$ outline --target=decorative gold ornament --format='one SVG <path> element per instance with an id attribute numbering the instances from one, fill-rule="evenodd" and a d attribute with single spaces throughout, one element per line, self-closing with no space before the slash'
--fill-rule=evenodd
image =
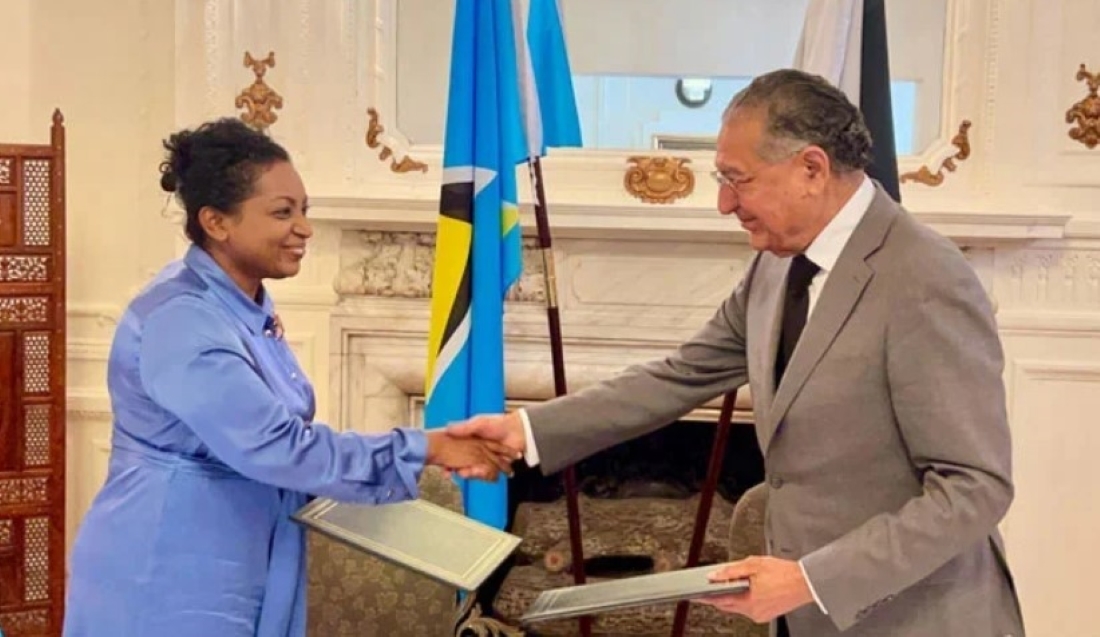
<path id="1" fill-rule="evenodd" d="M 275 57 L 273 52 L 269 52 L 266 58 L 260 59 L 253 58 L 247 51 L 244 56 L 244 66 L 251 69 L 256 77 L 253 83 L 239 94 L 235 101 L 236 108 L 244 108 L 248 111 L 240 115 L 242 121 L 262 132 L 277 120 L 277 115 L 272 109 L 281 109 L 283 105 L 283 98 L 266 84 L 263 79 L 267 68 L 275 67 Z"/>
<path id="2" fill-rule="evenodd" d="M 971 148 L 968 135 L 972 124 L 969 120 L 962 120 L 957 133 L 952 139 L 952 143 L 958 150 L 955 154 L 943 160 L 939 169 L 934 173 L 929 170 L 927 166 L 921 166 L 917 171 L 901 174 L 900 179 L 901 183 L 913 181 L 934 187 L 941 185 L 946 177 L 944 171 L 953 172 L 957 169 L 956 160 L 964 161 L 970 156 Z"/>
<path id="3" fill-rule="evenodd" d="M 379 123 L 379 115 L 377 110 L 372 107 L 368 109 L 369 123 L 366 135 L 366 143 L 369 148 L 374 149 L 381 147 L 379 158 L 382 162 L 390 158 L 390 168 L 393 172 L 404 173 L 417 170 L 425 174 L 428 170 L 428 166 L 424 163 L 417 161 L 406 155 L 399 162 L 395 157 L 392 149 L 388 146 L 380 143 L 379 137 L 385 128 Z"/>
<path id="4" fill-rule="evenodd" d="M 628 158 L 629 166 L 624 176 L 624 186 L 628 193 L 645 202 L 666 204 L 691 195 L 694 189 L 695 181 L 693 172 L 685 166 L 692 160 L 681 157 L 657 156 L 633 156 Z"/>
<path id="5" fill-rule="evenodd" d="M 1076 124 L 1068 132 L 1068 136 L 1072 139 L 1080 142 L 1090 149 L 1095 148 L 1100 142 L 1100 97 L 1097 92 L 1100 87 L 1100 74 L 1095 74 L 1088 71 L 1086 65 L 1082 62 L 1076 74 L 1077 81 L 1086 81 L 1088 88 L 1088 95 L 1073 105 L 1066 113 L 1065 119 L 1067 124 Z"/>

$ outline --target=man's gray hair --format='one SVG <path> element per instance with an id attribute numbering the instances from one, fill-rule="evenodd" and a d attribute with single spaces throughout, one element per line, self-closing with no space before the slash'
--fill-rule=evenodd
<path id="1" fill-rule="evenodd" d="M 736 110 L 760 110 L 766 115 L 764 140 L 757 151 L 763 160 L 771 162 L 781 161 L 808 145 L 818 146 L 827 153 L 835 171 L 845 173 L 864 169 L 870 163 L 872 140 L 861 113 L 847 98 L 844 93 L 820 76 L 792 69 L 783 69 L 758 76 L 748 86 L 733 97 L 723 114 L 723 125 L 730 120 Z"/>

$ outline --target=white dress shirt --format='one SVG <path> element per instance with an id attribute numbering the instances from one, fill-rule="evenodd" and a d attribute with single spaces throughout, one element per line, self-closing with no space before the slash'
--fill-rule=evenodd
<path id="1" fill-rule="evenodd" d="M 841 209 L 818 235 L 804 253 L 806 257 L 820 268 L 810 283 L 807 325 L 812 318 L 812 313 L 829 274 L 835 265 L 848 241 L 870 206 L 875 194 L 874 186 L 868 177 L 864 176 L 859 187 Z M 519 409 L 519 414 L 524 427 L 525 441 L 524 460 L 530 467 L 539 465 L 539 457 L 530 422 L 525 410 Z M 820 600 L 800 560 L 803 576 L 817 605 L 823 613 L 829 614 Z"/>
<path id="2" fill-rule="evenodd" d="M 818 235 L 804 253 L 806 257 L 820 268 L 810 283 L 807 325 L 830 272 L 835 266 L 840 254 L 869 207 L 874 197 L 875 191 L 873 184 L 865 175 L 860 185 L 852 196 L 836 215 Z"/>

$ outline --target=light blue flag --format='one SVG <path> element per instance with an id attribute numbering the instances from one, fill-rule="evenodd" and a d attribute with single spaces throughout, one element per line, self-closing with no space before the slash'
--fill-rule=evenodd
<path id="1" fill-rule="evenodd" d="M 545 155 L 547 147 L 579 147 L 583 144 L 560 8 L 557 0 L 530 0 L 527 25 L 527 42 L 533 79 L 538 98 L 536 109 L 528 106 L 526 127 L 532 154 Z M 532 117 L 541 119 L 533 124 Z"/>
<path id="2" fill-rule="evenodd" d="M 511 2 L 495 0 L 456 0 L 439 218 L 433 280 L 426 389 L 425 426 L 431 429 L 478 414 L 503 412 L 505 398 L 503 324 L 504 296 L 521 272 L 520 231 L 517 203 L 516 164 L 526 158 L 525 138 L 521 124 L 515 34 Z M 495 483 L 461 480 L 467 516 L 501 529 L 507 522 L 507 477 L 503 476 Z"/>

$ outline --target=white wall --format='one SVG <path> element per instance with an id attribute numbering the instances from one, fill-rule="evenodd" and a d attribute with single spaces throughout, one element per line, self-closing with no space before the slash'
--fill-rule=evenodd
<path id="1" fill-rule="evenodd" d="M 3 20 L 4 34 L 0 39 L 0 96 L 3 100 L 3 108 L 0 108 L 0 139 L 16 143 L 28 134 L 29 118 L 30 68 L 30 8 L 33 0 L 8 0 L 0 6 L 0 16 Z M 43 118 L 43 122 L 48 124 L 48 118 Z"/>
<path id="2" fill-rule="evenodd" d="M 84 2 L 77 0 L 5 0 L 0 3 L 0 24 L 4 24 L 4 36 L 0 38 L 0 95 L 0 138 L 7 142 L 48 143 L 52 112 L 59 107 L 65 116 L 67 141 L 67 298 L 69 310 L 68 337 L 68 537 L 72 534 L 105 474 L 104 458 L 109 438 L 109 407 L 105 391 L 105 364 L 108 345 L 118 313 L 138 286 L 173 255 L 174 228 L 160 215 L 166 201 L 158 187 L 159 140 L 174 126 L 174 7 L 166 2 Z"/>

